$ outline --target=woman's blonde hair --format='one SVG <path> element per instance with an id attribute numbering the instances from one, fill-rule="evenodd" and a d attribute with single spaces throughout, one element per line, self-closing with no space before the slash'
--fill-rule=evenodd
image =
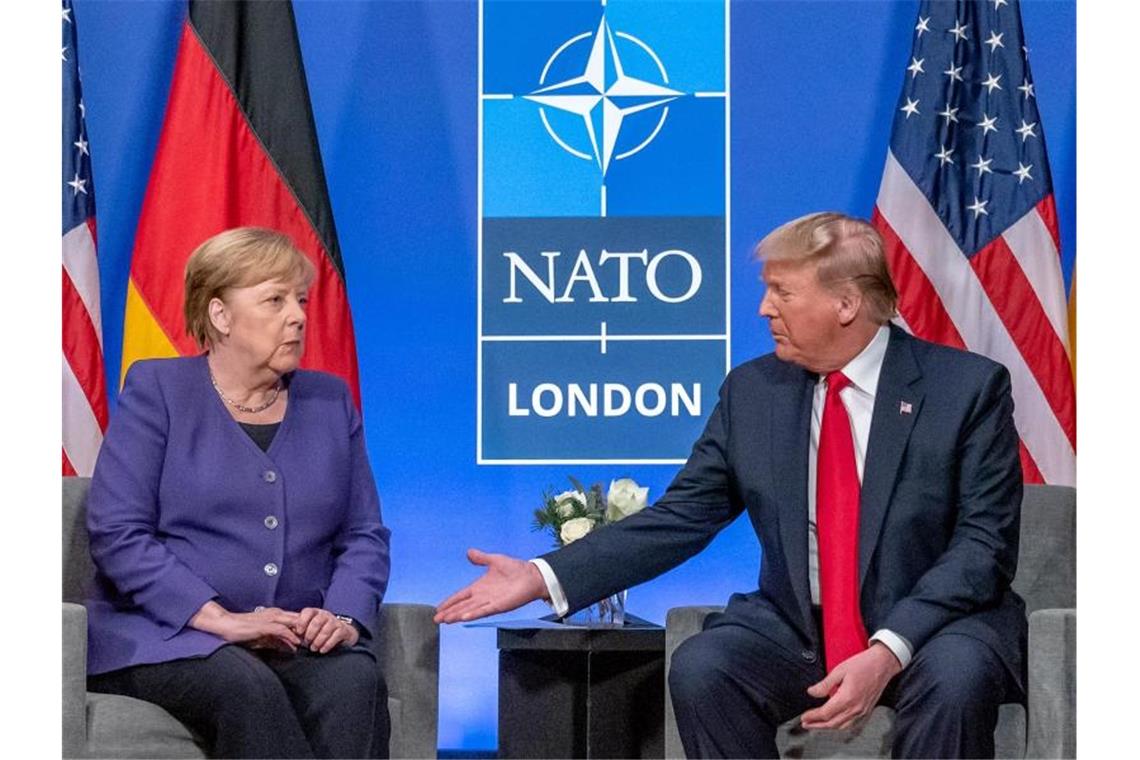
<path id="1" fill-rule="evenodd" d="M 780 261 L 816 263 L 819 282 L 826 287 L 833 288 L 845 282 L 854 282 L 867 303 L 869 317 L 883 325 L 896 315 L 898 295 L 885 260 L 882 238 L 868 222 L 836 212 L 817 212 L 785 223 L 767 235 L 756 247 L 756 257 L 763 261 Z"/>
<path id="2" fill-rule="evenodd" d="M 184 298 L 183 310 L 187 333 L 203 348 L 210 348 L 221 336 L 210 321 L 209 304 L 215 298 L 223 298 L 227 289 L 251 286 L 269 280 L 300 281 L 307 287 L 316 275 L 313 265 L 285 234 L 270 229 L 255 227 L 241 227 L 227 230 L 211 237 L 198 246 L 188 260 L 185 271 Z"/>

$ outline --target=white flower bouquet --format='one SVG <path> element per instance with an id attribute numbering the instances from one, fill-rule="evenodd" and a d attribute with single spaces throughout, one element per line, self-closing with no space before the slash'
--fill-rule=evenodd
<path id="1" fill-rule="evenodd" d="M 632 478 L 622 478 L 611 481 L 609 488 L 606 492 L 599 482 L 587 489 L 576 479 L 571 476 L 570 481 L 574 489 L 555 494 L 548 490 L 543 497 L 543 506 L 534 512 L 533 529 L 537 531 L 549 531 L 559 548 L 583 537 L 599 526 L 617 522 L 645 508 L 648 502 L 648 487 L 639 486 Z"/>

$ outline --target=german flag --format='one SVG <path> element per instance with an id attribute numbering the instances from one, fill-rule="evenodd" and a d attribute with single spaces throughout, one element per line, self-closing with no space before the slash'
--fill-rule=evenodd
<path id="1" fill-rule="evenodd" d="M 186 332 L 182 312 L 184 267 L 193 249 L 207 238 L 228 228 L 251 225 L 272 228 L 289 235 L 315 266 L 317 275 L 311 290 L 305 366 L 337 374 L 348 382 L 360 404 L 357 360 L 343 266 L 320 154 L 291 3 L 223 0 L 191 1 L 180 41 L 167 108 L 135 238 L 127 296 L 121 378 L 136 359 L 196 354 L 199 348 Z"/>

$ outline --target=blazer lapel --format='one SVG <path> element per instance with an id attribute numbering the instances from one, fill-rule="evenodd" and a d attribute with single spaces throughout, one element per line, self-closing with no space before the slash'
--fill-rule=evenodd
<path id="1" fill-rule="evenodd" d="M 779 531 L 784 555 L 788 564 L 789 577 L 798 602 L 805 631 L 810 632 L 813 628 L 810 606 L 807 553 L 808 531 L 807 498 L 808 460 L 810 445 L 810 420 L 812 405 L 812 389 L 815 376 L 805 370 L 794 368 L 790 381 L 780 386 L 779 391 L 771 395 L 770 457 L 772 482 L 778 499 Z"/>
<path id="2" fill-rule="evenodd" d="M 860 587 L 866 578 L 868 567 L 876 546 L 896 480 L 899 467 L 915 421 L 920 412 L 924 395 L 920 383 L 921 373 L 910 346 L 911 337 L 902 330 L 892 324 L 890 340 L 884 359 L 877 388 L 861 489 L 859 543 L 859 569 Z"/>

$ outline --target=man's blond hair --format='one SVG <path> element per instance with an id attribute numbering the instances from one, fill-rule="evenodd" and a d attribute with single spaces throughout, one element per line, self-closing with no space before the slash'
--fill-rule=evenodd
<path id="1" fill-rule="evenodd" d="M 188 260 L 185 271 L 184 300 L 183 310 L 187 333 L 203 348 L 209 348 L 221 337 L 209 318 L 209 304 L 215 298 L 223 298 L 227 289 L 246 287 L 270 280 L 301 283 L 308 288 L 315 275 L 315 268 L 287 235 L 270 229 L 255 227 L 241 227 L 227 230 L 211 237 L 198 246 Z"/>
<path id="2" fill-rule="evenodd" d="M 814 263 L 820 283 L 829 289 L 852 281 L 861 293 L 867 306 L 867 313 L 877 323 L 884 324 L 896 315 L 898 295 L 886 264 L 882 239 L 878 232 L 866 221 L 835 212 L 817 212 L 787 222 L 771 232 L 757 245 L 755 253 L 759 260 Z"/>

